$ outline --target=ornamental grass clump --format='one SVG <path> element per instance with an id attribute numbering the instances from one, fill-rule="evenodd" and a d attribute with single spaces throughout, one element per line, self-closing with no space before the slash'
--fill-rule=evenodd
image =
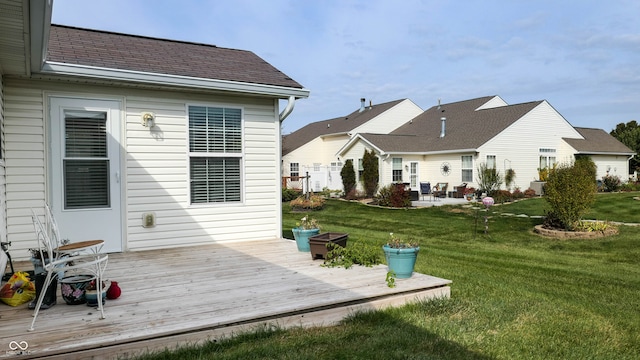
<path id="1" fill-rule="evenodd" d="M 321 196 L 312 194 L 307 197 L 303 195 L 298 197 L 291 201 L 290 200 L 290 205 L 293 209 L 298 210 L 321 210 L 324 206 L 326 200 Z"/>

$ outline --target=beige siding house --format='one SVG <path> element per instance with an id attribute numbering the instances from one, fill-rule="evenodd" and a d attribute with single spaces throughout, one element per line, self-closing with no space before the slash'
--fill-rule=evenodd
<path id="1" fill-rule="evenodd" d="M 477 169 L 481 162 L 496 168 L 503 176 L 508 168 L 514 170 L 516 175 L 511 188 L 528 189 L 531 182 L 538 179 L 538 169 L 558 163 L 569 162 L 581 155 L 590 156 L 598 167 L 598 176 L 617 175 L 624 179 L 628 173 L 628 160 L 635 153 L 601 129 L 575 128 L 545 100 L 520 104 L 508 105 L 498 96 L 490 96 L 476 99 L 434 106 L 388 134 L 364 133 L 354 134 L 350 140 L 337 154 L 342 158 L 355 158 L 366 149 L 375 151 L 380 159 L 380 184 L 385 185 L 394 182 L 408 183 L 413 190 L 419 190 L 421 182 L 429 182 L 432 186 L 438 183 L 449 183 L 449 192 L 456 186 L 464 183 L 477 188 Z"/>
<path id="2" fill-rule="evenodd" d="M 59 224 L 63 239 L 105 239 L 105 250 L 113 252 L 183 246 L 216 242 L 281 238 L 280 178 L 281 148 L 280 123 L 290 112 L 296 99 L 309 97 L 308 90 L 251 52 L 207 45 L 60 26 L 50 24 L 51 4 L 46 2 L 3 1 L 0 22 L 0 126 L 2 138 L 0 173 L 0 226 L 2 241 L 12 241 L 11 251 L 17 259 L 26 257 L 28 248 L 37 246 L 30 217 L 32 208 L 41 213 L 45 203 L 50 205 Z M 289 101 L 285 109 L 278 108 L 281 98 Z"/>
<path id="3" fill-rule="evenodd" d="M 296 131 L 283 137 L 283 177 L 290 177 L 304 176 L 309 173 L 309 181 L 311 190 L 318 191 L 326 187 L 332 190 L 342 189 L 342 182 L 339 173 L 346 157 L 338 157 L 337 153 L 355 134 L 363 132 L 389 133 L 416 116 L 422 112 L 421 108 L 408 99 L 398 100 L 374 105 L 370 101 L 367 106 L 365 99 L 361 99 L 360 108 L 347 116 L 311 123 Z M 362 152 L 353 158 L 354 167 L 358 167 L 358 159 L 362 159 Z M 298 184 L 294 182 L 288 185 L 294 187 Z M 304 182 L 299 186 L 306 186 Z"/>

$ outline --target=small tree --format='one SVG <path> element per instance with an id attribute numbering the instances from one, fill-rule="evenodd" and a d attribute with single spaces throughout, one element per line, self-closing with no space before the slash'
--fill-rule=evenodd
<path id="1" fill-rule="evenodd" d="M 352 160 L 350 159 L 345 162 L 342 168 L 340 173 L 342 180 L 344 191 L 345 197 L 348 197 L 351 192 L 355 189 L 356 183 L 356 178 Z"/>
<path id="2" fill-rule="evenodd" d="M 596 179 L 596 167 L 594 163 L 590 158 L 579 158 L 572 164 L 563 164 L 550 171 L 549 177 L 544 188 L 545 198 L 551 209 L 547 214 L 546 225 L 557 227 L 561 227 L 567 230 L 573 230 L 578 222 L 585 213 L 589 211 L 591 205 L 595 199 L 595 195 L 597 191 L 595 177 Z"/>
<path id="3" fill-rule="evenodd" d="M 376 193 L 378 187 L 379 181 L 379 165 L 378 158 L 375 154 L 373 150 L 369 151 L 365 149 L 362 162 L 363 166 L 362 181 L 365 192 L 367 197 L 373 197 Z"/>
<path id="4" fill-rule="evenodd" d="M 477 181 L 480 189 L 484 191 L 489 195 L 493 192 L 500 189 L 503 179 L 498 170 L 494 168 L 489 168 L 486 163 L 480 163 L 478 166 L 478 176 Z"/>

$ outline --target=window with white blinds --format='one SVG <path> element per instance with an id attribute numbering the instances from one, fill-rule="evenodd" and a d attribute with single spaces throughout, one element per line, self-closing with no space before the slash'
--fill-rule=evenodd
<path id="1" fill-rule="evenodd" d="M 64 126 L 65 135 L 64 142 L 63 172 L 64 182 L 64 209 L 105 208 L 110 206 L 110 197 L 109 174 L 110 174 L 107 143 L 107 130 L 106 126 L 107 116 L 105 112 L 85 111 L 65 111 Z"/>
<path id="2" fill-rule="evenodd" d="M 190 189 L 191 204 L 229 202 L 241 202 L 242 130 L 242 114 L 241 109 L 231 108 L 196 106 L 189 106 L 188 110 L 189 122 Z"/>

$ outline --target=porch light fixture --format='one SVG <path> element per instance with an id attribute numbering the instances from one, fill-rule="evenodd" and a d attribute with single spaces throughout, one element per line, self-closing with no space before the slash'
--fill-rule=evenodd
<path id="1" fill-rule="evenodd" d="M 146 127 L 150 128 L 154 126 L 155 119 L 155 115 L 153 113 L 149 112 L 143 112 L 141 115 L 141 124 L 145 127 Z"/>

